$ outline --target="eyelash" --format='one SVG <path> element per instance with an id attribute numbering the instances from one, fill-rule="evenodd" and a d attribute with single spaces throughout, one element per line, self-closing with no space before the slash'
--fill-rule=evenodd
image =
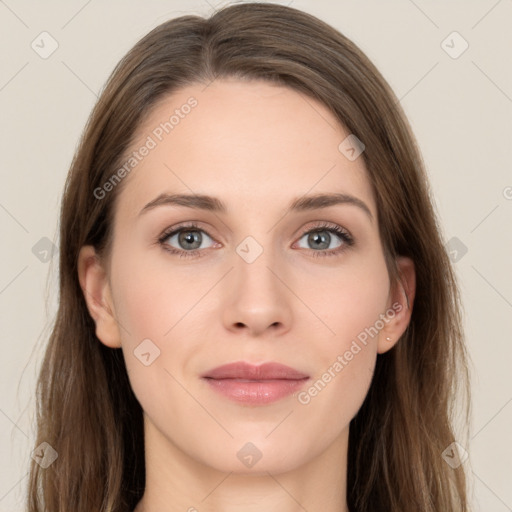
<path id="1" fill-rule="evenodd" d="M 317 232 L 327 231 L 333 233 L 339 237 L 344 242 L 341 246 L 335 249 L 325 250 L 312 250 L 312 257 L 319 257 L 336 256 L 354 245 L 355 241 L 351 235 L 344 229 L 339 226 L 326 223 L 322 223 L 301 234 L 300 239 L 305 235 Z M 182 232 L 193 231 L 199 231 L 205 233 L 213 240 L 213 238 L 204 230 L 194 223 L 171 228 L 165 231 L 157 238 L 157 243 L 161 245 L 164 250 L 179 257 L 192 258 L 203 257 L 204 249 L 196 249 L 189 251 L 179 250 L 174 248 L 170 248 L 165 242 L 169 237 Z"/>

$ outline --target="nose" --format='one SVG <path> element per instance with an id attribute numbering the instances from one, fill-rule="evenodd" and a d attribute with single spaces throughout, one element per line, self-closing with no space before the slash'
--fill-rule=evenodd
<path id="1" fill-rule="evenodd" d="M 223 305 L 223 321 L 226 329 L 238 333 L 245 332 L 251 336 L 258 336 L 268 330 L 274 334 L 282 334 L 290 329 L 292 321 L 292 311 L 290 301 L 293 296 L 286 283 L 287 277 L 282 265 L 277 265 L 269 251 L 264 250 L 256 260 L 249 263 L 235 253 L 233 258 L 234 267 L 225 283 L 225 299 Z"/>

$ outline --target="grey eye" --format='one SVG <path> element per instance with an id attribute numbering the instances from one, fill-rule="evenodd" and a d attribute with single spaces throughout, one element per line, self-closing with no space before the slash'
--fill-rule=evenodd
<path id="1" fill-rule="evenodd" d="M 334 249 L 342 245 L 341 239 L 338 235 L 334 235 L 340 240 L 337 246 L 332 247 L 328 247 L 333 239 L 332 235 L 330 230 L 325 229 L 323 230 L 312 231 L 303 235 L 301 239 L 307 238 L 306 244 L 312 244 L 306 247 L 300 246 L 300 247 L 308 249 L 317 249 L 321 250 Z"/>
<path id="2" fill-rule="evenodd" d="M 205 237 L 211 241 L 212 239 L 202 230 L 186 228 L 187 229 L 181 229 L 173 234 L 169 235 L 166 239 L 170 245 L 180 250 L 191 250 L 202 249 L 202 243 Z M 176 237 L 177 237 L 178 248 L 169 242 Z"/>

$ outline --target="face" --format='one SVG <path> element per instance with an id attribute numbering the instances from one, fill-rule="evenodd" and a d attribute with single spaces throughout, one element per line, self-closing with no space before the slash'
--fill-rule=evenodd
<path id="1" fill-rule="evenodd" d="M 131 149 L 141 157 L 127 175 L 116 205 L 113 244 L 106 287 L 99 287 L 116 321 L 106 319 L 96 310 L 97 335 L 105 345 L 122 348 L 131 384 L 145 414 L 146 435 L 158 440 L 166 453 L 179 453 L 199 463 L 226 472 L 280 472 L 298 467 L 334 447 L 347 442 L 349 423 L 360 408 L 370 385 L 377 355 L 390 348 L 406 327 L 406 319 L 391 289 L 378 229 L 378 213 L 362 157 L 349 159 L 338 147 L 348 135 L 325 106 L 292 90 L 257 81 L 216 80 L 206 88 L 204 84 L 191 85 L 162 100 L 138 130 L 138 138 Z M 205 378 L 214 368 L 233 362 L 261 363 L 276 362 L 297 370 L 308 379 L 274 379 L 259 383 Z M 215 200 L 171 202 L 168 195 L 205 195 Z M 312 196 L 336 194 L 342 201 L 308 201 Z M 88 286 L 85 270 L 80 281 Z"/>

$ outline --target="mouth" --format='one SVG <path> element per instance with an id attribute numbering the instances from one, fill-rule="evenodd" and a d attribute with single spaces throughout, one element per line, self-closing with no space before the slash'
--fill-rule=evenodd
<path id="1" fill-rule="evenodd" d="M 222 379 L 243 379 L 251 381 L 268 380 L 296 380 L 308 378 L 308 375 L 293 368 L 276 362 L 272 362 L 256 365 L 242 361 L 222 365 L 210 370 L 202 375 L 203 378 Z"/>
<path id="2" fill-rule="evenodd" d="M 291 367 L 277 363 L 266 363 L 258 366 L 243 362 L 236 362 L 212 369 L 201 376 L 213 390 L 225 397 L 236 402 L 251 405 L 265 405 L 280 400 L 299 390 L 304 386 L 305 382 L 309 380 L 309 376 Z"/>

